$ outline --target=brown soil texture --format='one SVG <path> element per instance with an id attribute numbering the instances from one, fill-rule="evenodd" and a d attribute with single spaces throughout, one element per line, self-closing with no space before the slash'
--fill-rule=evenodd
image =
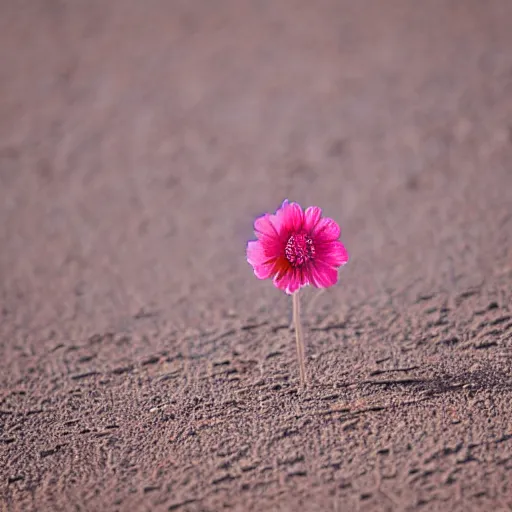
<path id="1" fill-rule="evenodd" d="M 0 15 L 0 511 L 378 511 L 383 510 L 512 511 L 512 4 L 509 0 L 354 1 L 326 0 L 148 0 L 1 0 Z M 321 293 L 309 288 L 302 294 L 310 387 L 300 393 L 289 298 L 266 281 L 257 281 L 244 257 L 255 216 L 275 209 L 285 197 L 305 205 L 316 204 L 340 223 L 351 260 L 341 272 L 339 285 Z"/>

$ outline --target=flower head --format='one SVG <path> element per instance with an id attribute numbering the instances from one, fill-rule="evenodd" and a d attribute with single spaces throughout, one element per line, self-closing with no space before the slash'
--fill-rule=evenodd
<path id="1" fill-rule="evenodd" d="M 273 278 L 274 285 L 291 295 L 302 287 L 310 284 L 319 288 L 326 288 L 336 284 L 338 277 L 337 269 L 348 261 L 348 253 L 339 239 L 341 231 L 339 225 L 333 220 L 322 216 L 320 207 L 309 207 L 305 211 L 296 203 L 285 201 L 275 214 L 266 214 L 255 220 L 254 227 L 257 240 L 248 242 L 247 249 L 247 260 L 253 267 L 255 275 L 260 279 Z"/>

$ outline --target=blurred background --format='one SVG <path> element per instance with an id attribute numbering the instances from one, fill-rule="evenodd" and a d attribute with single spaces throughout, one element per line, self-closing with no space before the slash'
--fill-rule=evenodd
<path id="1" fill-rule="evenodd" d="M 422 297 L 440 297 L 439 303 L 476 288 L 483 303 L 509 304 L 512 279 L 512 3 L 508 0 L 352 1 L 250 0 L 87 0 L 1 0 L 0 5 L 0 347 L 2 383 L 24 382 L 38 390 L 71 371 L 102 371 L 120 360 L 128 364 L 157 350 L 180 350 L 197 336 L 259 321 L 282 322 L 289 318 L 289 301 L 269 283 L 256 280 L 244 255 L 255 217 L 278 207 L 284 198 L 320 207 L 342 225 L 342 238 L 352 259 L 340 274 L 340 285 L 321 295 L 307 318 L 308 324 L 346 318 L 347 313 L 386 324 L 390 307 L 414 317 Z M 53 350 L 107 333 L 139 332 L 137 341 L 109 349 L 93 361 L 51 360 Z M 421 333 L 427 320 L 409 323 Z"/>
<path id="2" fill-rule="evenodd" d="M 243 254 L 255 215 L 275 210 L 284 198 L 319 205 L 342 225 L 343 238 L 352 256 L 335 296 L 345 303 L 356 293 L 360 300 L 380 287 L 421 280 L 424 287 L 494 271 L 511 262 L 498 240 L 510 226 L 511 86 L 512 59 L 510 27 L 512 7 L 508 1 L 433 1 L 419 6 L 413 2 L 267 1 L 45 1 L 2 1 L 0 21 L 0 247 L 3 301 L 25 328 L 58 321 L 59 328 L 88 329 L 91 322 L 106 327 L 147 309 L 170 313 L 177 324 L 208 322 L 237 305 L 252 313 L 276 296 L 269 283 L 256 283 Z"/>

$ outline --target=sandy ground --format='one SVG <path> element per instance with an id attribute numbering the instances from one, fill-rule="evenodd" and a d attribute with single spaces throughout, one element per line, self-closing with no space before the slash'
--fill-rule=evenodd
<path id="1" fill-rule="evenodd" d="M 0 15 L 0 511 L 215 511 L 229 509 L 244 511 L 512 510 L 512 3 L 508 0 L 355 1 L 138 0 L 1 0 Z M 340 284 L 322 294 L 310 289 L 303 295 L 310 389 L 300 394 L 288 297 L 253 276 L 244 254 L 255 216 L 274 209 L 286 198 L 320 206 L 340 223 L 351 260 L 341 273 Z"/>

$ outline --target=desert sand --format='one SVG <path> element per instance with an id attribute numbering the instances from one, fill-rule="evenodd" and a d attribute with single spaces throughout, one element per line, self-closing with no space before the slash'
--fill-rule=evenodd
<path id="1" fill-rule="evenodd" d="M 131 0 L 2 0 L 0 12 L 0 511 L 400 511 L 504 511 L 512 509 L 512 5 L 509 0 L 360 1 Z M 300 393 L 289 298 L 267 281 L 256 280 L 244 256 L 256 216 L 276 209 L 284 198 L 319 207 L 342 225 L 342 239 L 352 259 L 341 271 L 339 285 L 322 292 L 307 288 L 302 296 L 309 388 Z"/>

